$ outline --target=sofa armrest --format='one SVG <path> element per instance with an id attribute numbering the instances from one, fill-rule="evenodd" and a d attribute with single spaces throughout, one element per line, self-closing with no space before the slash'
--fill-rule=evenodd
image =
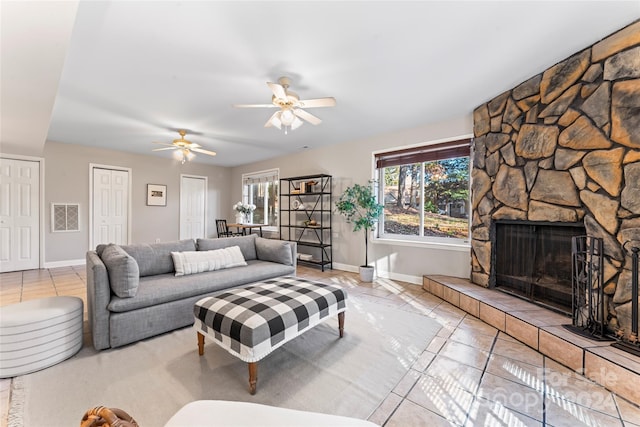
<path id="1" fill-rule="evenodd" d="M 297 242 L 288 242 L 290 246 L 292 257 L 293 267 L 297 269 Z"/>
<path id="2" fill-rule="evenodd" d="M 87 305 L 89 325 L 92 333 L 92 338 L 95 349 L 100 350 L 105 349 L 110 347 L 110 314 L 107 308 L 111 298 L 111 292 L 107 270 L 105 265 L 95 251 L 87 251 L 86 256 L 87 290 Z"/>

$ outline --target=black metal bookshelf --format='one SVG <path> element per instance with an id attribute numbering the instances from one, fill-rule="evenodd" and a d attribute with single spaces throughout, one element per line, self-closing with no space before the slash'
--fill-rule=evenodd
<path id="1" fill-rule="evenodd" d="M 282 240 L 295 241 L 298 245 L 298 263 L 320 267 L 323 272 L 326 267 L 332 269 L 332 241 L 331 222 L 332 176 L 324 174 L 318 174 L 280 179 L 280 196 L 279 200 L 280 210 L 280 236 Z"/>

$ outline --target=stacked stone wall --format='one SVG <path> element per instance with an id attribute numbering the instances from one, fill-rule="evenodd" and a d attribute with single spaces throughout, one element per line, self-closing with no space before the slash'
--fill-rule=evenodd
<path id="1" fill-rule="evenodd" d="M 631 260 L 622 244 L 631 239 L 640 239 L 640 20 L 636 22 L 563 61 L 475 109 L 472 181 L 472 282 L 485 287 L 490 286 L 492 247 L 491 237 L 493 221 L 499 219 L 583 223 L 589 235 L 603 238 L 605 257 L 603 269 L 610 328 L 630 330 L 631 294 Z"/>

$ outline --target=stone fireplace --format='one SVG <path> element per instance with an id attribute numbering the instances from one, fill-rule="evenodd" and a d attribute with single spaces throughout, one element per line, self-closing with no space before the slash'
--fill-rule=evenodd
<path id="1" fill-rule="evenodd" d="M 631 258 L 623 249 L 624 241 L 640 238 L 640 90 L 640 20 L 630 25 L 474 109 L 474 129 L 472 183 L 472 282 L 483 287 L 496 287 L 496 249 L 496 225 L 502 221 L 532 224 L 553 223 L 582 226 L 588 235 L 604 239 L 604 289 L 609 329 L 631 330 Z"/>

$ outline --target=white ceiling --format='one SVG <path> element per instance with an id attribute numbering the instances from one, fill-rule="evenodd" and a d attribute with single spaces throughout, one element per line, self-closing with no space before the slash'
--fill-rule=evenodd
<path id="1" fill-rule="evenodd" d="M 193 133 L 186 138 L 218 153 L 216 157 L 198 155 L 196 161 L 225 166 L 235 166 L 319 146 L 350 141 L 467 115 L 478 105 L 640 18 L 640 1 L 534 1 L 530 2 L 386 1 L 185 1 L 80 1 L 53 107 L 46 140 L 87 145 L 152 155 L 152 141 L 169 142 L 178 137 L 177 129 L 185 128 Z M 288 134 L 263 126 L 274 109 L 233 109 L 233 103 L 270 103 L 271 92 L 265 83 L 285 75 L 292 79 L 291 87 L 302 99 L 335 96 L 337 107 L 308 110 L 324 121 L 316 127 L 308 123 Z M 38 35 L 38 27 L 28 19 L 21 24 Z M 153 154 L 169 157 L 168 151 Z"/>

